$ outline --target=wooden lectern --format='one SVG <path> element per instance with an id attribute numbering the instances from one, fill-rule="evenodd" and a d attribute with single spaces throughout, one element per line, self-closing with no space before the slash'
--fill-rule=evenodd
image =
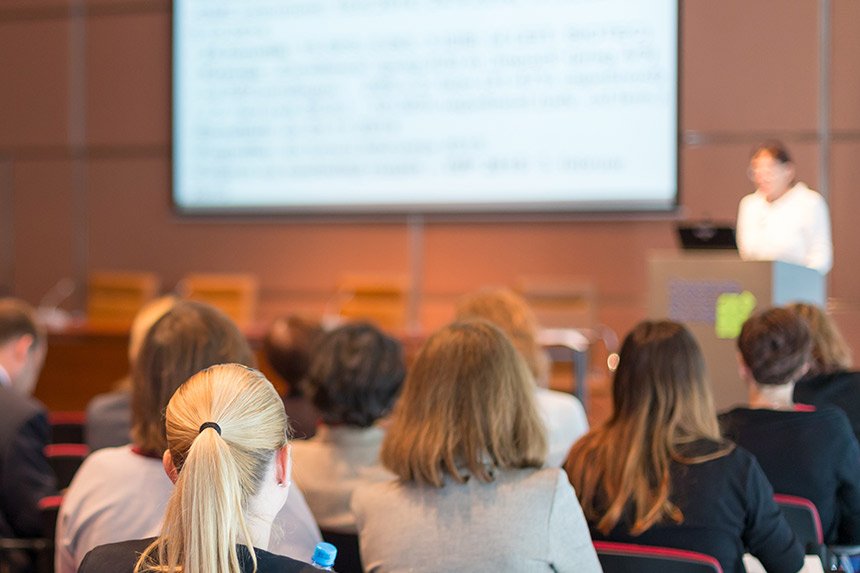
<path id="1" fill-rule="evenodd" d="M 649 258 L 649 316 L 653 319 L 668 318 L 685 324 L 697 338 L 705 357 L 708 374 L 712 384 L 716 408 L 721 411 L 739 403 L 746 403 L 747 391 L 738 374 L 735 340 L 746 317 L 755 311 L 792 302 L 808 302 L 824 307 L 826 300 L 826 277 L 815 270 L 784 262 L 742 261 L 736 253 L 705 253 L 695 252 L 681 253 L 673 252 L 654 252 Z"/>

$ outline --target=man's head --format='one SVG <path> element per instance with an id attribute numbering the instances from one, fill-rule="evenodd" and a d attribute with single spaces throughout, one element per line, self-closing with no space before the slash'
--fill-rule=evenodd
<path id="1" fill-rule="evenodd" d="M 46 346 L 44 330 L 37 321 L 33 309 L 21 300 L 3 297 L 0 301 L 0 364 L 9 376 L 12 387 L 21 394 L 28 395 L 33 391 L 45 357 Z"/>

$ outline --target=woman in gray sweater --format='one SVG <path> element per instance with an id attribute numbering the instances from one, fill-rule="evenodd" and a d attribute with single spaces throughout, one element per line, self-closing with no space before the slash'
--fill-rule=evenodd
<path id="1" fill-rule="evenodd" d="M 559 468 L 542 469 L 547 449 L 545 432 L 534 402 L 533 382 L 521 357 L 501 330 L 485 321 L 456 322 L 431 336 L 411 367 L 382 447 L 381 461 L 400 479 L 356 490 L 352 504 L 358 523 L 362 559 L 367 572 L 425 572 L 448 571 L 588 572 L 601 570 L 584 519 L 573 490 Z"/>

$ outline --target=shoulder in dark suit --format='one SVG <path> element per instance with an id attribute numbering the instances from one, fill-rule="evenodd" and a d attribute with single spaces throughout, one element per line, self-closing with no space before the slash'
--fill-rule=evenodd
<path id="1" fill-rule="evenodd" d="M 154 541 L 154 537 L 147 539 L 127 541 L 100 546 L 87 553 L 79 568 L 77 573 L 102 573 L 108 571 L 118 573 L 131 573 L 140 555 Z M 286 557 L 273 554 L 267 551 L 254 548 L 257 559 L 257 573 L 319 573 L 319 570 L 308 564 Z M 242 571 L 250 573 L 253 569 L 249 551 L 244 545 L 238 545 L 237 550 Z"/>
<path id="2" fill-rule="evenodd" d="M 43 532 L 38 504 L 41 498 L 56 493 L 56 480 L 44 454 L 44 448 L 49 440 L 50 431 L 45 411 L 39 403 L 32 399 L 21 395 L 8 387 L 0 386 L 0 535 L 14 537 L 38 536 Z"/>
<path id="3" fill-rule="evenodd" d="M 848 417 L 855 435 L 860 441 L 860 372 L 845 371 L 836 372 L 811 376 L 802 380 L 795 386 L 794 393 L 795 402 L 819 406 L 830 405 L 836 406 L 845 412 Z"/>

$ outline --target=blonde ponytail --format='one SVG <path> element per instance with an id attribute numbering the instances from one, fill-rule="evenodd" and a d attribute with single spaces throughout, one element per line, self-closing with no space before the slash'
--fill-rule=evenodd
<path id="1" fill-rule="evenodd" d="M 256 572 L 256 563 L 251 536 L 245 518 L 249 500 L 257 493 L 275 452 L 287 444 L 287 419 L 280 399 L 269 381 L 258 371 L 235 364 L 214 366 L 198 373 L 179 388 L 170 401 L 166 414 L 168 447 L 178 474 L 174 491 L 168 503 L 161 536 L 143 552 L 135 567 L 135 573 L 147 571 L 210 573 L 238 573 L 240 569 L 236 545 L 242 544 L 248 547 Z"/>

